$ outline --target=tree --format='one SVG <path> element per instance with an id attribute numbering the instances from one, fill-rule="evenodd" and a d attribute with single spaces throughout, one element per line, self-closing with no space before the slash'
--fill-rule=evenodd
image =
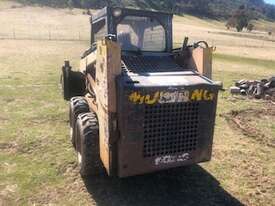
<path id="1" fill-rule="evenodd" d="M 81 0 L 80 3 L 82 8 L 89 8 L 90 4 L 89 6 L 89 1 L 87 0 Z"/>
<path id="2" fill-rule="evenodd" d="M 68 0 L 67 5 L 68 3 L 68 7 L 71 9 L 74 8 L 75 4 L 74 6 L 74 1 L 72 0 Z"/>
<path id="3" fill-rule="evenodd" d="M 237 19 L 237 23 L 236 28 L 238 32 L 241 32 L 243 29 L 244 28 L 248 26 L 248 20 L 247 16 L 243 14 L 243 15 L 238 16 Z"/>
<path id="4" fill-rule="evenodd" d="M 264 1 L 262 0 L 249 0 L 248 2 L 250 5 L 257 6 L 259 7 L 264 5 Z"/>
<path id="5" fill-rule="evenodd" d="M 245 9 L 245 5 L 241 5 L 239 8 L 239 10 L 244 10 Z"/>
<path id="6" fill-rule="evenodd" d="M 209 1 L 201 0 L 194 0 L 196 1 L 192 1 L 194 9 L 196 10 L 198 14 L 203 15 L 209 15 L 210 8 L 209 7 Z"/>
<path id="7" fill-rule="evenodd" d="M 237 22 L 236 23 L 236 18 L 231 17 L 231 19 L 230 17 L 225 26 L 228 28 L 226 29 L 235 28 L 236 28 Z"/>
<path id="8" fill-rule="evenodd" d="M 249 23 L 247 27 L 247 29 L 250 33 L 254 28 L 254 25 L 251 23 Z"/>
<path id="9" fill-rule="evenodd" d="M 267 6 L 265 9 L 265 13 L 268 18 L 275 20 L 275 6 Z"/>
<path id="10" fill-rule="evenodd" d="M 105 1 L 91 0 L 80 0 L 80 3 L 81 7 L 86 9 L 93 8 L 97 8 L 101 6 L 102 2 L 103 2 Z"/>
<path id="11" fill-rule="evenodd" d="M 258 18 L 256 11 L 250 8 L 247 8 L 243 5 L 242 5 L 233 13 L 232 17 L 230 17 L 226 25 L 226 26 L 229 30 L 230 27 L 235 27 L 238 32 L 240 32 L 245 28 L 249 29 L 248 30 L 248 31 L 252 31 L 254 27 L 254 25 L 253 24 L 249 24 L 250 21 Z"/>

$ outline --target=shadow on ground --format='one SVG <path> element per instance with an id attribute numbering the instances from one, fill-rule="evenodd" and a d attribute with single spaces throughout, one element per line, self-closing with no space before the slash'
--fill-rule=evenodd
<path id="1" fill-rule="evenodd" d="M 222 188 L 217 180 L 210 174 L 200 166 L 193 166 L 190 167 L 167 171 L 159 173 L 122 179 L 111 178 L 103 176 L 92 179 L 84 179 L 84 182 L 89 193 L 99 206 L 111 206 L 109 205 L 120 206 L 126 205 L 133 206 L 164 206 L 195 205 L 204 206 L 208 205 L 239 206 L 244 205 Z"/>

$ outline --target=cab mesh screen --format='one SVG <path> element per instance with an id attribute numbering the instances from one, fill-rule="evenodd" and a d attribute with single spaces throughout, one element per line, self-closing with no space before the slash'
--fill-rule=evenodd
<path id="1" fill-rule="evenodd" d="M 168 56 L 122 56 L 122 59 L 125 66 L 126 71 L 136 73 L 144 73 L 163 72 L 176 72 L 183 71 L 183 68 L 176 64 L 172 57 Z"/>
<path id="2" fill-rule="evenodd" d="M 150 157 L 173 154 L 189 152 L 196 150 L 198 142 L 198 135 L 199 113 L 199 103 L 174 103 L 170 104 L 145 105 L 144 132 L 144 138 L 143 153 L 144 157 Z"/>

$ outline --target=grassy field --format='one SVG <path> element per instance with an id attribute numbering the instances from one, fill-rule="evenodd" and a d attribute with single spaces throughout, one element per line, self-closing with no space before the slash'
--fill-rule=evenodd
<path id="1" fill-rule="evenodd" d="M 95 180 L 83 179 L 78 175 L 75 154 L 69 141 L 68 114 L 68 104 L 62 100 L 59 84 L 60 67 L 65 59 L 70 59 L 75 67 L 77 67 L 80 55 L 88 46 L 89 27 L 88 16 L 82 15 L 80 10 L 74 10 L 26 7 L 10 8 L 14 3 L 0 1 L 0 125 L 0 205 L 97 205 L 102 206 L 119 205 L 212 205 L 275 205 L 275 152 L 274 148 L 275 134 L 275 106 L 267 102 L 252 100 L 248 101 L 238 97 L 233 97 L 228 92 L 220 93 L 214 142 L 213 158 L 211 162 L 177 170 L 119 180 L 101 176 Z M 191 41 L 202 39 L 217 47 L 214 57 L 214 79 L 223 81 L 226 89 L 237 80 L 244 78 L 260 78 L 275 75 L 275 44 L 273 38 L 259 32 L 251 34 L 245 33 L 240 34 L 225 30 L 224 24 L 216 21 L 203 20 L 189 16 L 175 18 L 174 34 L 176 42 L 180 42 L 185 36 L 189 36 Z M 58 41 L 39 40 L 48 37 L 49 27 L 56 31 L 55 35 Z M 234 117 L 245 122 L 245 128 L 239 128 L 234 122 Z M 20 34 L 26 34 L 13 39 L 13 30 Z M 79 37 L 81 31 L 81 41 L 76 41 Z M 75 41 L 65 40 L 60 39 L 70 39 Z"/>

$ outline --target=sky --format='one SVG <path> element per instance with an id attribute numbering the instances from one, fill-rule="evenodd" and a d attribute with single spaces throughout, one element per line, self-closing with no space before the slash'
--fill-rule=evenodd
<path id="1" fill-rule="evenodd" d="M 265 0 L 266 3 L 274 4 L 275 6 L 275 0 Z"/>

